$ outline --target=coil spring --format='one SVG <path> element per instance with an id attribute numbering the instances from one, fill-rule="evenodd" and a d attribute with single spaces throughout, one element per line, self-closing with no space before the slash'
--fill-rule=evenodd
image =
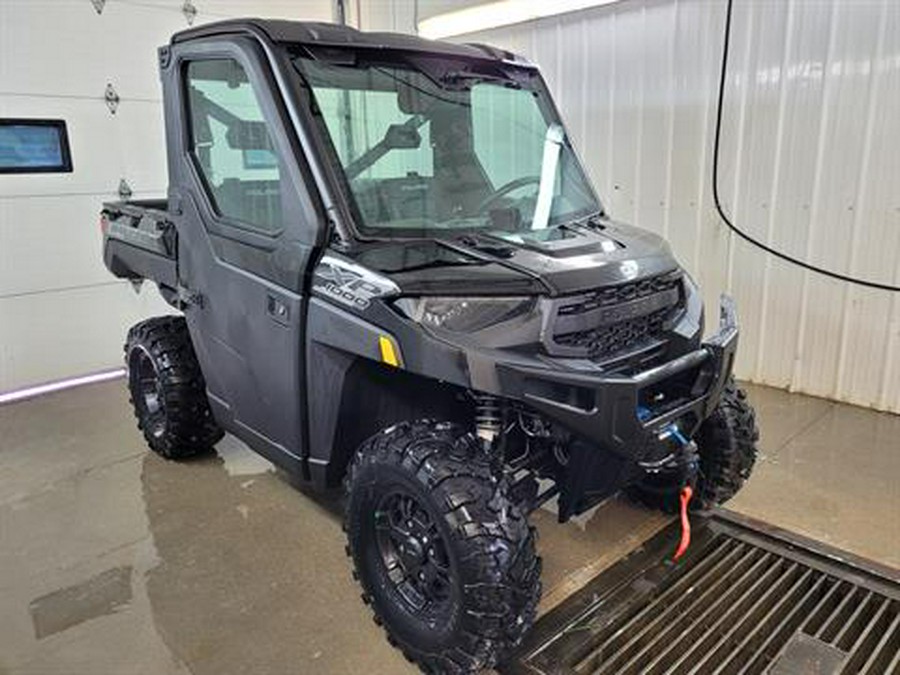
<path id="1" fill-rule="evenodd" d="M 486 394 L 473 393 L 473 397 L 475 404 L 475 427 L 477 435 L 484 440 L 492 441 L 502 432 L 502 425 L 501 408 L 498 399 L 494 396 Z"/>

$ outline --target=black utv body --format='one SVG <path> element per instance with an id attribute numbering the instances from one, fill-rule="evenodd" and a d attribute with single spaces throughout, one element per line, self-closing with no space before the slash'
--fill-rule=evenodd
<path id="1" fill-rule="evenodd" d="M 168 200 L 108 203 L 103 208 L 104 261 L 114 275 L 136 282 L 151 280 L 180 315 L 150 319 L 131 329 L 126 346 L 129 386 L 140 427 L 152 449 L 171 459 L 208 449 L 228 430 L 282 468 L 321 487 L 346 485 L 348 549 L 367 600 L 395 643 L 426 671 L 465 672 L 492 665 L 520 640 L 534 618 L 540 591 L 540 567 L 526 515 L 554 497 L 561 522 L 623 489 L 646 503 L 671 509 L 688 485 L 701 505 L 724 501 L 738 490 L 752 468 L 757 434 L 752 410 L 730 378 L 738 336 L 732 303 L 723 296 L 718 333 L 702 342 L 703 312 L 697 288 L 659 236 L 614 221 L 605 213 L 570 143 L 538 69 L 514 54 L 482 45 L 457 45 L 323 24 L 246 20 L 207 25 L 179 33 L 159 51 L 168 151 Z"/>

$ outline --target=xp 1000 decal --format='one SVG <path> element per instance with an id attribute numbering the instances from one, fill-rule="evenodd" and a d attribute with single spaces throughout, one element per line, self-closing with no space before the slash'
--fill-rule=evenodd
<path id="1" fill-rule="evenodd" d="M 313 291 L 359 310 L 368 309 L 372 299 L 397 293 L 400 289 L 390 280 L 354 263 L 326 254 L 316 267 L 313 278 Z"/>

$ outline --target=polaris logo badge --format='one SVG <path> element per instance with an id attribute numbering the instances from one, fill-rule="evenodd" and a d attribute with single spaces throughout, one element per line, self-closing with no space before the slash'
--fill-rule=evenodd
<path id="1" fill-rule="evenodd" d="M 593 322 L 590 327 L 609 325 L 645 316 L 668 307 L 674 307 L 678 301 L 678 292 L 675 288 L 653 295 L 606 307 L 598 307 L 573 317 L 560 317 L 560 321 L 566 322 L 565 329 L 575 329 L 580 330 L 588 327 L 581 325 L 587 320 Z M 557 325 L 557 332 L 563 330 L 563 326 Z"/>
<path id="2" fill-rule="evenodd" d="M 655 295 L 606 308 L 602 312 L 602 324 L 616 323 L 646 315 L 670 306 L 674 306 L 678 300 L 678 293 L 675 289 L 655 294 Z"/>

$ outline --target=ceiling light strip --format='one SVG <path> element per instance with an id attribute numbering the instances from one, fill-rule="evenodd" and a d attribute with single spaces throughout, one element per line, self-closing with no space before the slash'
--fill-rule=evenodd
<path id="1" fill-rule="evenodd" d="M 530 0 L 498 0 L 437 15 L 418 22 L 418 31 L 420 36 L 431 39 L 440 39 L 509 25 L 610 4 L 620 0 Z"/>

